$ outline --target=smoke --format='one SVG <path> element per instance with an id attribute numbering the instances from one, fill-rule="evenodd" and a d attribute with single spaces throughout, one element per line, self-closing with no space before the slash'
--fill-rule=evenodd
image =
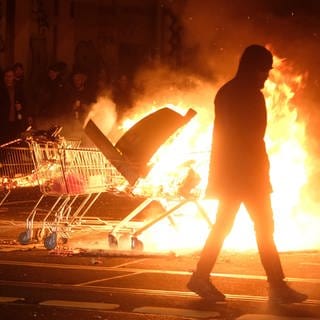
<path id="1" fill-rule="evenodd" d="M 181 19 L 184 31 L 183 46 L 187 48 L 186 53 L 186 59 L 188 63 L 193 64 L 194 69 L 202 73 L 206 73 L 210 72 L 212 76 L 216 77 L 225 76 L 230 77 L 235 71 L 238 61 L 239 56 L 246 46 L 253 43 L 265 44 L 269 43 L 270 39 L 269 32 L 265 33 L 261 28 L 263 17 L 262 13 L 265 8 L 263 3 L 255 1 L 225 1 L 221 2 L 206 0 L 202 1 L 200 5 L 196 0 L 188 0 Z M 190 57 L 189 52 L 193 52 L 193 58 Z"/>
<path id="2" fill-rule="evenodd" d="M 317 102 L 319 96 L 319 76 L 320 62 L 316 57 L 319 47 L 320 28 L 318 22 L 318 14 L 320 10 L 320 5 L 313 1 L 306 2 L 292 1 L 273 1 L 235 0 L 222 2 L 206 0 L 201 1 L 201 5 L 196 0 L 188 0 L 181 17 L 184 32 L 183 43 L 187 53 L 192 51 L 193 55 L 186 60 L 201 72 L 209 72 L 215 77 L 225 76 L 230 77 L 235 71 L 239 56 L 247 45 L 255 43 L 270 46 L 275 54 L 282 58 L 287 58 L 293 65 L 297 73 L 303 73 L 308 72 L 309 76 L 304 93 Z"/>
<path id="3" fill-rule="evenodd" d="M 245 47 L 254 43 L 270 46 L 275 54 L 282 58 L 286 58 L 291 61 L 298 73 L 304 73 L 308 70 L 309 76 L 305 92 L 316 101 L 319 99 L 319 76 L 320 62 L 316 57 L 319 47 L 320 28 L 318 22 L 318 14 L 320 10 L 320 5 L 313 1 L 306 2 L 292 1 L 274 1 L 234 0 L 218 1 L 202 0 L 201 4 L 195 0 L 187 0 L 184 9 L 181 14 L 181 22 L 183 26 L 183 36 L 182 41 L 184 62 L 198 74 L 209 74 L 212 79 L 230 78 L 235 73 L 239 57 Z"/>
<path id="4" fill-rule="evenodd" d="M 216 89 L 235 74 L 239 58 L 245 47 L 251 44 L 256 43 L 270 47 L 274 53 L 281 58 L 287 58 L 292 64 L 298 73 L 305 73 L 315 66 L 311 64 L 310 53 L 313 52 L 315 31 L 313 27 L 315 19 L 307 17 L 310 12 L 298 3 L 291 1 L 278 3 L 278 1 L 230 0 L 222 1 L 202 0 L 201 2 L 194 0 L 183 1 L 184 5 L 180 5 L 178 0 L 165 1 L 179 18 L 183 30 L 182 35 L 181 57 L 183 71 L 175 70 L 156 61 L 148 65 L 143 66 L 136 75 L 135 84 L 139 91 L 135 97 L 135 107 L 126 115 L 130 117 L 137 113 L 152 110 L 152 106 L 160 106 L 166 103 L 179 104 L 183 101 L 195 105 L 202 106 L 201 110 L 209 110 L 213 108 L 212 104 Z M 309 118 L 310 112 L 317 112 L 309 107 L 313 105 L 310 95 L 315 96 L 316 91 L 309 87 L 311 83 L 319 83 L 315 80 L 311 80 L 314 76 L 309 72 L 309 79 L 304 92 L 308 94 L 308 107 L 304 108 L 305 103 L 299 104 L 299 111 Z M 205 92 L 211 92 L 210 98 Z M 296 99 L 300 98 L 301 91 Z M 303 100 L 307 99 L 304 95 Z"/>
<path id="5" fill-rule="evenodd" d="M 317 32 L 316 27 L 317 17 L 308 11 L 302 10 L 302 8 L 292 2 L 286 3 L 282 1 L 281 4 L 270 1 L 253 1 L 249 0 L 243 1 L 239 0 L 225 1 L 221 2 L 206 0 L 201 1 L 201 6 L 196 0 L 188 0 L 181 19 L 184 30 L 184 44 L 188 47 L 197 46 L 202 52 L 207 52 L 215 58 L 221 57 L 224 55 L 231 57 L 238 53 L 247 45 L 257 42 L 263 44 L 271 43 L 280 49 L 285 55 L 299 56 L 304 52 L 304 57 L 307 51 L 299 45 L 303 44 L 307 44 L 311 45 Z"/>
<path id="6" fill-rule="evenodd" d="M 84 128 L 88 120 L 91 119 L 99 128 L 106 136 L 111 132 L 117 120 L 116 106 L 112 100 L 106 95 L 101 95 L 97 100 L 97 102 L 91 106 L 91 108 L 87 118 L 84 124 Z"/>
<path id="7" fill-rule="evenodd" d="M 175 100 L 179 99 L 183 93 L 201 89 L 201 85 L 212 87 L 212 97 L 210 103 L 211 108 L 215 89 L 235 74 L 239 58 L 245 47 L 253 43 L 268 45 L 277 56 L 291 60 L 298 72 L 311 71 L 313 66 L 308 66 L 307 61 L 312 61 L 305 51 L 306 47 L 309 52 L 316 52 L 312 49 L 315 31 L 311 28 L 315 22 L 312 18 L 307 18 L 307 14 L 298 3 L 290 2 L 280 4 L 276 1 L 228 0 L 222 2 L 207 0 L 198 1 L 194 0 L 183 1 L 184 5 L 177 5 L 181 2 L 172 0 L 166 2 L 179 18 L 182 27 L 181 56 L 183 72 L 174 70 L 156 61 L 152 64 L 143 66 L 136 76 L 135 83 L 138 88 L 143 90 L 136 97 L 136 106 L 141 106 L 146 97 L 153 103 L 160 103 L 169 97 L 175 96 Z M 310 24 L 301 23 L 308 20 Z"/>

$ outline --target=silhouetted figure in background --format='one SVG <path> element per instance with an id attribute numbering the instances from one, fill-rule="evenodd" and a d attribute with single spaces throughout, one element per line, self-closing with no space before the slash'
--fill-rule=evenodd
<path id="1" fill-rule="evenodd" d="M 123 74 L 122 74 L 114 84 L 112 88 L 112 99 L 116 106 L 116 108 L 118 115 L 118 119 L 121 119 L 125 112 L 131 108 L 133 106 L 134 92 L 133 86 L 130 79 L 129 79 L 127 75 Z"/>
<path id="2" fill-rule="evenodd" d="M 63 76 L 64 67 L 61 63 L 57 63 L 50 66 L 48 70 L 47 75 L 42 84 L 43 85 L 39 85 L 38 92 L 36 99 L 37 107 L 38 111 L 37 113 L 37 117 L 41 125 L 48 124 L 49 126 L 57 124 L 62 117 L 65 116 L 67 104 L 67 96 L 65 82 Z"/>
<path id="3" fill-rule="evenodd" d="M 31 97 L 31 93 L 30 86 L 28 81 L 26 81 L 25 74 L 25 70 L 23 64 L 20 62 L 16 62 L 13 66 L 14 73 L 15 79 L 15 86 L 17 90 L 24 98 L 24 102 L 28 107 L 28 116 L 27 120 L 29 125 L 33 127 L 33 121 L 35 114 L 35 112 L 32 99 Z"/>
<path id="4" fill-rule="evenodd" d="M 24 80 L 25 82 L 25 76 L 23 64 L 19 62 L 18 62 L 13 65 L 13 67 L 16 87 L 21 87 L 25 92 L 24 84 L 25 86 Z"/>
<path id="5" fill-rule="evenodd" d="M 67 108 L 65 111 L 65 119 L 62 120 L 63 129 L 64 133 L 69 137 L 77 138 L 81 140 L 83 144 L 88 145 L 89 141 L 83 131 L 83 126 L 92 105 L 92 104 L 96 102 L 96 94 L 92 86 L 88 85 L 88 79 L 87 74 L 83 71 L 78 70 L 73 73 L 71 77 L 71 81 L 70 86 L 68 86 L 68 90 Z"/>
<path id="6" fill-rule="evenodd" d="M 0 110 L 1 114 L 0 121 L 0 144 L 13 140 L 19 137 L 21 133 L 27 129 L 28 123 L 28 113 L 23 90 L 20 86 L 16 86 L 15 80 L 15 76 L 13 68 L 8 68 L 4 70 L 2 84 L 0 88 Z"/>
<path id="7" fill-rule="evenodd" d="M 83 122 L 85 117 L 89 110 L 90 105 L 96 101 L 95 93 L 92 88 L 88 86 L 88 82 L 87 74 L 82 71 L 77 71 L 73 73 L 71 81 L 71 86 L 68 91 L 69 99 L 68 98 L 69 109 L 72 113 L 73 117 L 77 120 Z"/>
<path id="8" fill-rule="evenodd" d="M 217 301 L 223 301 L 225 297 L 210 281 L 210 274 L 217 259 L 225 239 L 231 230 L 237 213 L 241 204 L 244 204 L 254 224 L 257 243 L 262 264 L 265 270 L 269 286 L 269 300 L 278 303 L 289 303 L 305 301 L 307 296 L 292 289 L 287 285 L 277 249 L 273 238 L 274 228 L 273 214 L 270 196 L 272 189 L 269 176 L 269 161 L 265 145 L 264 138 L 267 122 L 267 115 L 264 97 L 261 91 L 267 78 L 273 62 L 272 54 L 262 46 L 253 45 L 246 48 L 240 59 L 238 70 L 234 78 L 220 88 L 215 97 L 215 114 L 212 151 L 208 185 L 206 193 L 207 198 L 217 198 L 219 202 L 216 220 L 208 237 L 199 259 L 196 270 L 191 277 L 187 285 L 189 289 L 204 298 L 208 298 Z"/>

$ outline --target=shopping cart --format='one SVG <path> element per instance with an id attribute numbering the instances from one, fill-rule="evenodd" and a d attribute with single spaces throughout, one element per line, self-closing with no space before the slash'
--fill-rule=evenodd
<path id="1" fill-rule="evenodd" d="M 86 214 L 102 193 L 111 189 L 115 186 L 124 186 L 127 182 L 116 170 L 99 150 L 92 148 L 70 148 L 55 142 L 50 142 L 40 143 L 36 141 L 31 141 L 31 145 L 33 152 L 36 165 L 36 174 L 42 195 L 26 219 L 26 230 L 19 235 L 19 243 L 26 244 L 33 240 L 39 241 L 44 240 L 44 244 L 47 249 L 54 249 L 58 243 L 65 243 L 70 237 L 72 231 L 88 227 L 95 228 L 108 225 L 97 217 L 88 218 L 84 219 Z M 37 229 L 35 229 L 35 220 L 38 212 L 44 210 L 43 208 L 49 204 L 50 198 L 52 203 Z"/>
<path id="2" fill-rule="evenodd" d="M 35 131 L 30 129 L 22 133 L 20 138 L 10 141 L 0 146 L 0 190 L 2 194 L 0 202 L 0 207 L 7 203 L 10 195 L 14 189 L 38 186 L 39 180 L 38 182 L 36 171 L 36 165 L 34 155 L 33 144 L 35 141 L 44 143 L 44 141 L 52 143 L 53 141 L 65 146 L 77 146 L 81 142 L 78 140 L 67 140 L 60 136 L 60 134 L 62 127 L 55 126 L 47 130 L 39 130 Z"/>
<path id="3" fill-rule="evenodd" d="M 34 173 L 34 163 L 32 153 L 29 144 L 25 141 L 18 139 L 5 144 L 0 147 L 0 187 L 2 195 L 0 203 L 0 207 L 1 207 L 8 203 L 9 197 L 13 190 L 18 188 L 31 187 L 36 186 L 38 182 L 36 177 Z"/>
<path id="4" fill-rule="evenodd" d="M 19 243 L 26 244 L 32 240 L 43 241 L 45 248 L 51 250 L 56 248 L 58 244 L 66 244 L 74 231 L 93 230 L 98 230 L 106 232 L 106 243 L 109 249 L 116 249 L 122 246 L 125 241 L 132 250 L 143 250 L 144 245 L 139 236 L 161 220 L 167 218 L 172 226 L 175 227 L 175 220 L 174 213 L 189 202 L 195 203 L 198 211 L 207 222 L 211 225 L 210 219 L 198 200 L 198 194 L 193 192 L 199 181 L 199 174 L 190 166 L 186 173 L 173 182 L 176 191 L 168 190 L 164 193 L 163 189 L 152 190 L 152 186 L 147 188 L 151 193 L 139 191 L 142 186 L 131 185 L 109 160 L 97 149 L 91 148 L 70 148 L 55 142 L 40 143 L 34 140 L 29 143 L 33 151 L 35 163 L 35 170 L 38 182 L 42 195 L 26 219 L 26 230 L 19 235 Z M 129 197 L 136 196 L 145 198 L 139 205 L 121 219 L 117 220 L 105 220 L 95 216 L 91 216 L 87 214 L 90 209 L 102 193 L 118 194 L 119 192 L 126 193 Z M 157 215 L 142 221 L 135 219 L 153 202 L 159 202 L 161 210 Z M 35 224 L 35 219 L 39 211 L 44 212 L 43 204 L 47 205 L 48 198 L 53 199 L 53 203 L 39 223 Z M 143 184 L 143 180 L 138 180 L 137 184 Z M 126 165 L 122 162 L 122 168 Z"/>
<path id="5" fill-rule="evenodd" d="M 98 149 L 90 148 L 70 147 L 55 141 L 36 141 L 32 139 L 28 142 L 34 160 L 33 171 L 36 176 L 42 195 L 29 214 L 26 220 L 26 230 L 20 233 L 18 240 L 22 244 L 27 244 L 34 240 L 38 242 L 42 240 L 46 249 L 54 249 L 59 244 L 66 244 L 73 232 L 86 229 L 93 230 L 101 230 L 106 232 L 107 245 L 111 249 L 119 248 L 119 243 L 128 242 L 131 249 L 142 250 L 144 246 L 139 236 L 161 220 L 168 218 L 171 224 L 175 227 L 174 213 L 189 202 L 195 203 L 199 212 L 210 225 L 211 222 L 205 211 L 197 200 L 199 198 L 191 191 L 198 185 L 199 177 L 192 167 L 188 168 L 187 174 L 179 178 L 180 181 L 174 181 L 176 192 L 169 191 L 165 194 L 161 189 L 151 193 L 135 191 L 136 185 L 132 186 L 115 167 Z M 96 216 L 86 215 L 90 209 L 102 193 L 118 194 L 119 192 L 126 193 L 130 196 L 145 197 L 142 202 L 122 219 L 116 220 L 104 220 Z M 134 219 L 153 202 L 161 203 L 161 212 L 156 216 L 144 221 L 138 221 Z M 38 211 L 46 212 L 44 216 L 35 223 Z M 170 205 L 163 205 L 168 202 L 171 197 Z M 48 208 L 48 202 L 52 203 Z"/>

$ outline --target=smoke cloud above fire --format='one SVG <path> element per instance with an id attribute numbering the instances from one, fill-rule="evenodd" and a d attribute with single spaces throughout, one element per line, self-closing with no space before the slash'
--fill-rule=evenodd
<path id="1" fill-rule="evenodd" d="M 255 43 L 271 45 L 279 56 L 293 60 L 297 68 L 309 69 L 316 64 L 314 54 L 318 45 L 319 35 L 318 16 L 320 5 L 313 1 L 306 1 L 302 3 L 298 1 L 256 1 L 252 0 L 216 1 L 204 0 L 200 2 L 193 0 L 187 0 L 182 13 L 181 20 L 183 27 L 183 45 L 194 53 L 197 53 L 196 57 L 197 65 L 203 69 L 230 75 L 236 66 L 238 56 L 246 46 Z"/>
<path id="2" fill-rule="evenodd" d="M 155 57 L 153 61 L 142 64 L 140 69 L 135 75 L 134 83 L 137 90 L 134 95 L 134 107 L 125 116 L 132 117 L 137 113 L 142 115 L 151 111 L 152 107 L 159 107 L 163 102 L 177 104 L 183 100 L 188 102 L 186 94 L 192 96 L 191 101 L 212 114 L 213 100 L 216 89 L 224 82 L 235 74 L 240 55 L 245 47 L 253 43 L 268 45 L 277 56 L 287 59 L 298 73 L 308 74 L 302 96 L 299 91 L 294 99 L 302 99 L 302 103 L 297 103 L 300 112 L 304 114 L 307 119 L 313 119 L 309 124 L 311 130 L 319 127 L 316 119 L 320 118 L 312 116 L 318 113 L 317 106 L 319 81 L 318 76 L 319 64 L 314 54 L 317 50 L 320 31 L 317 14 L 320 10 L 317 1 L 307 1 L 302 4 L 298 1 L 276 1 L 234 0 L 220 1 L 204 0 L 200 2 L 196 0 L 163 0 L 163 4 L 175 13 L 181 26 L 181 68 L 169 67 L 166 63 L 166 58 L 162 57 L 162 63 Z M 204 87 L 211 88 L 211 97 L 204 94 Z"/>
<path id="3" fill-rule="evenodd" d="M 200 2 L 193 0 L 187 0 L 181 18 L 184 32 L 182 41 L 184 47 L 188 48 L 185 53 L 185 59 L 192 67 L 194 71 L 203 74 L 208 74 L 214 79 L 229 78 L 235 73 L 239 57 L 245 47 L 254 43 L 266 45 L 279 57 L 287 60 L 296 73 L 307 75 L 303 91 L 297 92 L 296 98 L 299 111 L 308 123 L 308 130 L 318 138 L 320 132 L 318 132 L 320 115 L 318 105 L 320 97 L 319 82 L 320 66 L 317 54 L 319 47 L 320 28 L 318 22 L 320 11 L 319 1 L 256 1 L 252 0 L 218 1 L 204 0 Z"/>

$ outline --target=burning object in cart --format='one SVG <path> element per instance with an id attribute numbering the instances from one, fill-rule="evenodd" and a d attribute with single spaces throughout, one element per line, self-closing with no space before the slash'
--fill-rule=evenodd
<path id="1" fill-rule="evenodd" d="M 185 115 L 181 115 L 171 109 L 166 107 L 156 111 L 150 114 L 139 121 L 132 127 L 113 145 L 111 141 L 102 133 L 92 120 L 89 120 L 84 130 L 88 136 L 101 151 L 105 156 L 117 169 L 126 179 L 133 186 L 138 179 L 147 175 L 149 171 L 148 164 L 149 161 L 162 144 L 164 144 L 180 128 L 186 124 L 196 115 L 196 111 L 189 109 Z"/>

